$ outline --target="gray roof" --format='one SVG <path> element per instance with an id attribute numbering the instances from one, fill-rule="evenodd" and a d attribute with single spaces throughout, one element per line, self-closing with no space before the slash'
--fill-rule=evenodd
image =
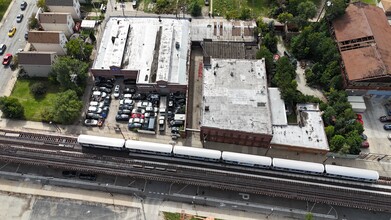
<path id="1" fill-rule="evenodd" d="M 63 24 L 67 24 L 68 21 L 67 20 L 68 16 L 72 16 L 68 13 L 60 13 L 50 12 L 46 12 L 44 13 L 40 13 L 38 19 L 40 23 L 54 23 Z"/>
<path id="2" fill-rule="evenodd" d="M 18 53 L 18 61 L 20 65 L 24 65 L 22 64 L 29 65 L 51 65 L 52 63 L 52 55 L 57 54 L 54 52 L 42 52 L 32 51 L 28 51 L 26 52 L 22 52 Z"/>
<path id="3" fill-rule="evenodd" d="M 258 60 L 217 59 L 211 59 L 211 68 L 205 68 L 203 74 L 203 91 L 202 126 L 218 128 L 226 130 L 230 130 L 241 131 L 260 134 L 272 134 L 270 106 L 268 97 L 267 80 L 264 59 Z"/>

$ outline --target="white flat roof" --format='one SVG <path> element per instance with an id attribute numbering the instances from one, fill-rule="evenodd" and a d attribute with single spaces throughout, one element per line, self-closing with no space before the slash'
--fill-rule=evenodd
<path id="1" fill-rule="evenodd" d="M 203 73 L 203 105 L 201 126 L 218 128 L 226 130 L 234 130 L 255 133 L 272 134 L 270 106 L 269 105 L 266 73 L 264 59 L 258 60 L 219 59 L 211 59 L 211 68 L 204 68 Z"/>
<path id="2" fill-rule="evenodd" d="M 129 17 L 111 17 L 108 21 L 101 42 L 97 57 L 93 65 L 93 69 L 110 69 L 111 66 L 115 66 L 125 70 L 132 70 L 139 71 L 137 83 L 151 83 L 151 72 L 153 63 L 157 66 L 156 81 L 164 81 L 175 84 L 187 84 L 187 60 L 190 49 L 190 22 L 186 19 L 181 19 L 161 18 L 161 23 L 157 17 L 137 17 L 133 18 Z M 175 48 L 178 42 L 179 48 Z M 114 35 L 115 42 L 112 41 Z"/>
<path id="3" fill-rule="evenodd" d="M 298 104 L 296 109 L 300 109 L 302 122 L 301 126 L 297 125 L 273 125 L 273 136 L 271 144 L 292 146 L 313 149 L 329 150 L 327 138 L 324 129 L 323 121 L 321 115 L 320 111 L 317 104 Z"/>
<path id="4" fill-rule="evenodd" d="M 278 88 L 268 88 L 269 92 L 270 105 L 272 110 L 271 112 L 272 120 L 272 125 L 286 125 L 288 124 L 287 119 L 285 106 L 285 102 L 281 98 L 280 92 Z"/>
<path id="5" fill-rule="evenodd" d="M 94 28 L 96 24 L 96 20 L 82 20 L 81 24 L 81 28 L 87 28 L 92 29 Z"/>

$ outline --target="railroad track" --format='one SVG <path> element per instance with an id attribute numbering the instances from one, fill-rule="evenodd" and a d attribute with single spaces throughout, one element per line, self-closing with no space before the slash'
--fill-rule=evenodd
<path id="1" fill-rule="evenodd" d="M 237 191 L 289 198 L 349 207 L 390 212 L 391 193 L 357 189 L 323 184 L 307 183 L 303 181 L 267 177 L 256 175 L 233 172 L 222 171 L 213 169 L 201 168 L 163 163 L 139 161 L 130 159 L 106 157 L 59 150 L 50 150 L 32 149 L 20 146 L 4 146 L 0 148 L 0 160 L 42 166 L 50 166 L 55 168 L 80 171 L 122 176 L 128 176 L 145 179 L 189 184 L 216 188 Z"/>
<path id="2" fill-rule="evenodd" d="M 44 134 L 33 133 L 29 132 L 25 132 L 17 131 L 18 132 L 2 129 L 0 129 L 0 139 L 1 143 L 22 143 L 40 145 L 44 147 L 53 145 L 52 146 L 68 148 L 72 148 L 78 145 L 77 138 L 68 136 L 64 136 Z"/>

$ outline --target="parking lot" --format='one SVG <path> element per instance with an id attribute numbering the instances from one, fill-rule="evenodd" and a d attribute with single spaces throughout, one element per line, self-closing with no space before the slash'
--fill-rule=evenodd
<path id="1" fill-rule="evenodd" d="M 176 141 L 180 136 L 180 131 L 184 130 L 186 115 L 186 94 L 179 92 L 175 92 L 165 95 L 161 95 L 157 93 L 147 92 L 138 92 L 134 82 L 129 80 L 98 78 L 94 80 L 94 85 L 91 90 L 88 103 L 86 103 L 85 118 L 83 118 L 83 124 L 91 130 L 108 130 L 114 133 L 120 133 L 126 138 L 125 134 L 129 132 L 149 135 L 155 137 L 158 135 L 168 136 Z"/>
<path id="2" fill-rule="evenodd" d="M 380 97 L 374 96 L 370 98 L 364 98 L 367 110 L 363 113 L 364 129 L 365 129 L 364 134 L 368 135 L 369 148 L 365 149 L 361 149 L 363 153 L 384 154 L 391 155 L 391 141 L 387 137 L 391 132 L 391 130 L 384 130 L 383 125 L 387 123 L 380 122 L 379 117 L 387 115 L 386 108 L 385 110 L 384 104 L 390 101 L 390 98 Z"/>

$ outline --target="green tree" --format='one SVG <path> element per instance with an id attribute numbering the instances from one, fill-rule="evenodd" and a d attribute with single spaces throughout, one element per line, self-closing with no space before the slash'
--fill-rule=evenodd
<path id="1" fill-rule="evenodd" d="M 277 51 L 277 43 L 278 41 L 277 37 L 273 34 L 269 32 L 265 34 L 262 40 L 262 44 L 268 48 L 272 53 L 276 53 Z"/>
<path id="2" fill-rule="evenodd" d="M 305 219 L 306 220 L 313 220 L 314 218 L 313 219 L 313 214 L 310 212 L 306 214 Z"/>
<path id="3" fill-rule="evenodd" d="M 32 96 L 38 97 L 43 95 L 47 92 L 47 88 L 45 84 L 41 82 L 38 82 L 30 84 L 30 92 L 34 95 Z"/>
<path id="4" fill-rule="evenodd" d="M 284 24 L 290 22 L 292 20 L 293 16 L 291 13 L 287 12 L 284 12 L 282 13 L 277 16 L 277 21 L 279 21 L 279 22 Z"/>
<path id="5" fill-rule="evenodd" d="M 44 0 L 38 0 L 36 4 L 38 8 L 42 8 L 43 10 L 43 11 L 47 12 L 48 10 L 48 6 L 47 8 L 46 1 Z"/>
<path id="6" fill-rule="evenodd" d="M 84 42 L 81 38 L 76 38 L 68 41 L 66 45 L 67 53 L 70 56 L 76 59 L 80 60 L 89 61 L 93 48 L 93 46 Z"/>
<path id="7" fill-rule="evenodd" d="M 39 24 L 37 19 L 35 18 L 35 14 L 33 14 L 28 20 L 28 26 L 29 30 L 36 29 L 38 29 L 39 28 Z"/>
<path id="8" fill-rule="evenodd" d="M 15 119 L 20 119 L 24 118 L 24 109 L 18 99 L 10 97 L 7 97 L 3 96 L 5 97 L 0 97 L 0 109 L 3 113 L 6 118 Z"/>
<path id="9" fill-rule="evenodd" d="M 363 140 L 362 139 L 360 135 L 357 130 L 352 130 L 354 131 L 351 131 L 345 135 L 346 140 L 346 144 L 349 145 L 349 153 L 354 153 L 358 150 L 359 151 Z"/>
<path id="10" fill-rule="evenodd" d="M 51 78 L 55 79 L 62 87 L 66 89 L 70 89 L 76 91 L 80 95 L 83 93 L 86 83 L 88 68 L 88 64 L 79 60 L 68 57 L 62 57 L 58 58 L 52 66 Z"/>
<path id="11" fill-rule="evenodd" d="M 311 18 L 315 17 L 316 13 L 317 13 L 317 9 L 315 4 L 311 1 L 304 1 L 306 2 L 301 2 L 297 7 L 298 12 L 298 16 L 301 17 L 305 20 L 307 20 Z"/>
<path id="12" fill-rule="evenodd" d="M 334 152 L 338 152 L 344 145 L 346 143 L 346 139 L 341 135 L 336 135 L 333 137 L 332 138 L 330 142 L 330 150 Z"/>
<path id="13" fill-rule="evenodd" d="M 327 125 L 331 125 L 335 124 L 335 121 L 337 114 L 333 107 L 331 106 L 329 106 L 324 110 L 323 115 L 323 119 L 326 124 Z"/>
<path id="14" fill-rule="evenodd" d="M 194 0 L 190 3 L 189 8 L 189 10 L 190 14 L 194 17 L 196 17 L 201 15 L 202 9 L 198 1 Z"/>
<path id="15" fill-rule="evenodd" d="M 251 18 L 251 9 L 247 7 L 241 7 L 240 12 L 239 19 L 243 20 L 247 20 Z"/>
<path id="16" fill-rule="evenodd" d="M 331 5 L 327 6 L 326 4 L 325 12 L 326 10 L 325 18 L 330 21 L 331 21 L 336 18 L 344 14 L 347 6 L 346 0 L 333 0 Z"/>
<path id="17" fill-rule="evenodd" d="M 167 9 L 170 3 L 168 0 L 157 0 L 156 3 L 155 8 L 155 12 L 158 14 L 164 13 Z"/>
<path id="18" fill-rule="evenodd" d="M 328 139 L 331 139 L 334 134 L 334 126 L 330 125 L 326 127 L 325 130 L 326 135 Z"/>
<path id="19" fill-rule="evenodd" d="M 69 124 L 73 122 L 80 116 L 80 112 L 82 108 L 82 103 L 79 99 L 75 91 L 71 90 L 66 91 L 58 94 L 54 101 L 53 106 L 52 108 L 48 108 L 43 111 L 48 116 L 44 116 L 45 120 L 51 121 L 62 124 Z"/>
<path id="20" fill-rule="evenodd" d="M 265 58 L 265 64 L 267 73 L 269 74 L 273 71 L 274 67 L 273 55 L 265 46 L 261 46 L 259 50 L 257 51 L 256 56 L 257 59 Z"/>

